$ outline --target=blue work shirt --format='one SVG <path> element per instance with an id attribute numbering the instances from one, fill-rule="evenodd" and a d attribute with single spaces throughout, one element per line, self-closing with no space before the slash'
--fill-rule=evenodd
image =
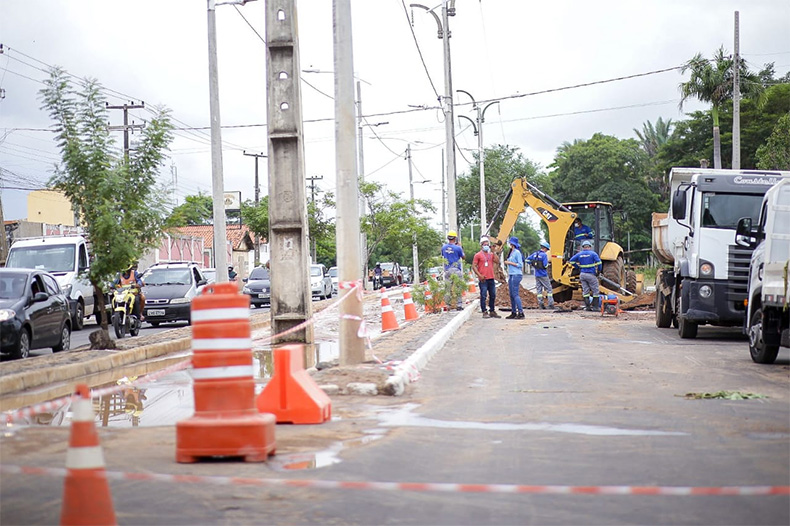
<path id="1" fill-rule="evenodd" d="M 527 263 L 531 265 L 535 268 L 535 277 L 547 277 L 548 275 L 547 269 L 549 260 L 548 259 L 548 254 L 541 250 L 539 250 L 529 255 L 527 259 Z"/>
<path id="2" fill-rule="evenodd" d="M 515 265 L 507 265 L 508 275 L 523 275 L 523 257 L 522 253 L 518 250 L 515 249 L 511 251 L 507 261 L 517 264 Z"/>
<path id="3" fill-rule="evenodd" d="M 574 227 L 574 236 L 575 240 L 589 239 L 593 238 L 592 230 L 589 226 L 582 224 L 582 227 Z"/>
<path id="4" fill-rule="evenodd" d="M 581 273 L 587 273 L 596 274 L 602 266 L 601 260 L 597 253 L 591 250 L 587 250 L 585 249 L 573 256 L 569 261 L 570 263 L 579 268 Z"/>
<path id="5" fill-rule="evenodd" d="M 465 256 L 464 252 L 461 246 L 456 244 L 446 243 L 442 247 L 441 252 L 446 261 L 444 266 L 445 270 L 452 268 L 456 268 L 461 271 L 461 261 Z"/>

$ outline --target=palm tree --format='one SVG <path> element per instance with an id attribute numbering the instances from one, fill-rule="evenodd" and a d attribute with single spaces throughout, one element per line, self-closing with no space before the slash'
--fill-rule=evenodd
<path id="1" fill-rule="evenodd" d="M 642 132 L 636 129 L 634 131 L 639 139 L 645 152 L 652 158 L 656 156 L 660 147 L 664 145 L 669 138 L 672 124 L 672 119 L 664 121 L 660 116 L 654 126 L 649 120 L 644 123 Z"/>
<path id="2" fill-rule="evenodd" d="M 681 74 L 690 71 L 691 75 L 688 81 L 679 85 L 681 94 L 680 109 L 688 98 L 693 97 L 712 105 L 711 112 L 713 119 L 714 159 L 714 168 L 721 168 L 721 151 L 719 127 L 719 110 L 726 101 L 732 98 L 733 92 L 733 58 L 725 53 L 724 47 L 720 47 L 715 53 L 712 60 L 705 59 L 700 52 L 681 67 Z M 753 73 L 749 70 L 744 61 L 740 60 L 741 94 L 747 97 L 756 98 L 759 105 L 765 88 L 759 75 Z"/>

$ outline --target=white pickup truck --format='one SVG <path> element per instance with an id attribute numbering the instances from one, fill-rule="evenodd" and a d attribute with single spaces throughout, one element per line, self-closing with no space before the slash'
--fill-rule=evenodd
<path id="1" fill-rule="evenodd" d="M 788 279 L 790 260 L 790 179 L 784 179 L 769 190 L 764 197 L 758 223 L 754 229 L 751 218 L 745 217 L 739 221 L 736 231 L 735 242 L 741 246 L 755 248 L 750 262 L 747 313 L 743 331 L 748 335 L 751 358 L 757 363 L 770 364 L 775 362 L 780 347 L 790 347 L 790 286 Z"/>
<path id="2" fill-rule="evenodd" d="M 83 329 L 85 318 L 93 314 L 97 304 L 95 299 L 93 287 L 83 274 L 89 270 L 89 256 L 87 243 L 84 237 L 79 235 L 70 236 L 48 236 L 22 239 L 15 241 L 9 251 L 5 267 L 18 268 L 30 268 L 44 270 L 52 274 L 57 280 L 64 293 L 69 299 L 73 329 Z"/>

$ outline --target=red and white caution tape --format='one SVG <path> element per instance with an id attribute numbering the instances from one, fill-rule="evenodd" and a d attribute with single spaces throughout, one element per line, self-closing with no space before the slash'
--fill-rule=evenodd
<path id="1" fill-rule="evenodd" d="M 112 480 L 153 481 L 175 483 L 208 484 L 226 486 L 293 487 L 304 488 L 426 492 L 469 493 L 545 494 L 558 495 L 683 496 L 757 496 L 790 495 L 790 486 L 622 486 L 529 485 L 507 484 L 473 484 L 406 482 L 383 482 L 261 478 L 134 473 L 108 471 L 84 474 Z M 18 475 L 36 475 L 64 477 L 68 470 L 61 468 L 49 468 L 26 466 L 0 465 L 0 473 Z"/>

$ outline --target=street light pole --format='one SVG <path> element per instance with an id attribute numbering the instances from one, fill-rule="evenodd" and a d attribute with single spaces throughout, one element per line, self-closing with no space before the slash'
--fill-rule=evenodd
<path id="1" fill-rule="evenodd" d="M 255 167 L 254 196 L 256 209 L 259 203 L 259 193 L 260 195 L 259 178 L 258 159 L 262 157 L 267 158 L 268 156 L 262 153 L 257 154 L 253 153 L 248 154 L 245 150 L 242 155 L 255 157 Z M 255 232 L 254 246 L 255 244 L 254 253 L 254 266 L 260 262 L 260 236 Z"/>
<path id="2" fill-rule="evenodd" d="M 418 249 L 417 245 L 416 232 L 414 232 L 412 239 L 413 243 L 412 248 L 413 263 L 412 268 L 412 275 L 416 275 L 419 276 L 419 272 Z M 411 144 L 408 144 L 407 149 L 407 155 L 409 176 L 410 196 L 412 203 L 414 202 L 414 191 L 412 167 Z"/>

